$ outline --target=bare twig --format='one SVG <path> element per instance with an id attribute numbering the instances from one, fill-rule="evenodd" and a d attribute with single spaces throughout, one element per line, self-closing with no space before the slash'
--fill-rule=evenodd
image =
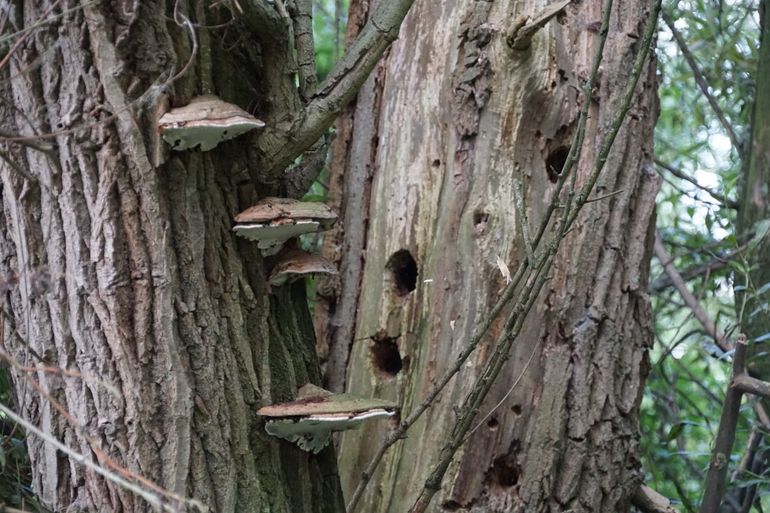
<path id="1" fill-rule="evenodd" d="M 660 168 L 664 169 L 673 175 L 692 184 L 701 190 L 707 193 L 726 207 L 737 210 L 740 207 L 738 202 L 730 199 L 708 187 L 699 184 L 697 180 L 678 169 L 664 162 L 657 158 L 655 158 L 654 163 Z"/>
<path id="2" fill-rule="evenodd" d="M 195 29 L 189 18 L 180 10 L 180 1 L 178 0 L 174 3 L 173 17 L 174 21 L 178 26 L 187 30 L 192 44 L 192 49 L 189 57 L 184 66 L 175 74 L 171 78 L 166 85 L 169 85 L 185 75 L 189 70 L 193 63 L 198 53 L 198 41 Z"/>
<path id="3" fill-rule="evenodd" d="M 644 485 L 640 485 L 631 498 L 633 505 L 640 510 L 646 513 L 677 513 L 677 509 L 673 507 L 670 500 L 656 491 Z"/>
<path id="4" fill-rule="evenodd" d="M 516 210 L 515 216 L 519 222 L 520 228 L 522 232 L 522 237 L 528 260 L 529 266 L 534 266 L 536 261 L 535 259 L 532 241 L 529 230 L 529 222 L 526 213 L 526 208 L 523 197 L 521 188 L 522 188 L 521 182 L 518 178 L 514 178 L 513 183 L 513 191 Z"/>
<path id="5" fill-rule="evenodd" d="M 765 381 L 746 375 L 737 376 L 733 381 L 733 386 L 742 392 L 760 396 L 770 400 L 770 382 Z"/>
<path id="6" fill-rule="evenodd" d="M 15 326 L 15 319 L 0 305 L 0 316 L 9 322 L 9 326 L 11 337 L 15 338 L 34 358 L 43 363 L 47 363 L 28 343 L 26 339 L 18 332 Z"/>
<path id="7" fill-rule="evenodd" d="M 727 390 L 719 426 L 704 487 L 704 494 L 699 513 L 717 513 L 725 490 L 725 479 L 727 475 L 729 459 L 734 441 L 740 412 L 740 405 L 743 391 L 734 384 L 737 377 L 747 374 L 745 365 L 747 349 L 747 342 L 745 336 L 741 335 L 736 342 L 731 383 Z"/>
<path id="8" fill-rule="evenodd" d="M 43 19 L 32 25 L 21 33 L 14 43 L 0 61 L 0 69 L 3 69 L 15 52 L 35 29 L 43 26 L 57 19 L 65 14 L 65 12 L 52 17 L 46 18 L 58 5 L 62 0 L 55 0 L 51 5 L 41 16 Z M 3 37 L 0 41 L 4 40 L 10 37 L 14 37 L 18 34 L 13 34 Z"/>
<path id="9" fill-rule="evenodd" d="M 415 0 L 391 0 L 380 2 L 357 37 L 352 43 L 343 57 L 320 85 L 305 109 L 294 121 L 292 128 L 285 133 L 275 135 L 275 139 L 270 142 L 271 154 L 265 156 L 264 166 L 267 176 L 275 176 L 289 166 L 296 157 L 317 141 L 333 122 L 342 110 L 352 99 L 391 43 L 397 38 L 400 26 Z M 264 2 L 249 2 L 259 4 Z"/>
<path id="10" fill-rule="evenodd" d="M 709 335 L 724 352 L 728 352 L 732 349 L 724 334 L 720 331 L 692 293 L 688 289 L 684 280 L 672 261 L 670 256 L 664 247 L 659 233 L 657 233 L 654 248 L 655 254 L 660 261 L 666 273 L 684 301 Z"/>
<path id="11" fill-rule="evenodd" d="M 14 412 L 4 404 L 0 403 L 0 411 L 9 418 L 23 427 L 27 431 L 36 435 L 46 442 L 64 453 L 73 461 L 87 467 L 111 482 L 141 497 L 149 503 L 156 507 L 171 513 L 178 513 L 177 505 L 169 503 L 169 499 L 148 491 L 137 485 L 109 471 L 82 454 L 70 448 L 51 435 L 41 430 Z M 184 502 L 201 512 L 208 512 L 208 507 L 193 499 L 183 499 Z"/>
<path id="12" fill-rule="evenodd" d="M 564 10 L 571 2 L 571 0 L 558 0 L 550 4 L 537 14 L 531 18 L 526 18 L 517 20 L 509 31 L 507 37 L 507 43 L 513 50 L 524 50 L 530 47 L 533 36 L 546 25 L 545 24 Z"/>
<path id="13" fill-rule="evenodd" d="M 676 28 L 672 19 L 668 13 L 663 13 L 662 18 L 670 30 L 691 70 L 695 80 L 722 126 L 728 135 L 732 143 L 739 155 L 743 153 L 743 146 L 732 126 L 728 121 L 717 101 L 711 93 L 709 86 L 702 72 L 682 35 Z"/>
<path id="14" fill-rule="evenodd" d="M 8 167 L 27 180 L 32 183 L 38 184 L 38 179 L 29 173 L 24 169 L 13 161 L 5 150 L 0 149 L 0 158 L 5 162 Z"/>
<path id="15" fill-rule="evenodd" d="M 718 254 L 710 261 L 679 272 L 682 280 L 686 282 L 705 274 L 710 274 L 726 266 L 734 258 L 740 255 L 748 246 L 743 245 L 733 250 L 729 251 L 722 254 Z M 654 280 L 648 287 L 648 293 L 656 294 L 661 292 L 674 285 L 671 278 L 665 273 Z"/>

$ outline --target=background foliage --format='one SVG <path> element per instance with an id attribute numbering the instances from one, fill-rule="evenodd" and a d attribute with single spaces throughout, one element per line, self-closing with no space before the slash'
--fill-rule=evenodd
<path id="1" fill-rule="evenodd" d="M 761 283 L 747 287 L 752 248 L 745 235 L 736 231 L 736 211 L 743 161 L 740 153 L 748 146 L 760 30 L 757 0 L 697 0 L 680 2 L 666 11 L 683 40 L 685 48 L 676 41 L 669 27 L 661 19 L 658 48 L 660 115 L 655 134 L 656 167 L 663 181 L 658 200 L 658 231 L 678 270 L 688 278 L 688 287 L 721 331 L 729 336 L 738 334 L 743 308 L 736 308 L 735 291 L 761 295 Z M 659 260 L 654 260 L 651 286 L 656 324 L 656 341 L 652 356 L 651 372 L 642 406 L 643 459 L 648 485 L 676 501 L 679 511 L 697 511 L 730 371 L 730 356 L 719 349 L 666 278 Z M 738 435 L 731 460 L 731 468 L 736 468 L 744 453 L 750 431 L 758 426 L 750 401 L 744 403 Z M 755 511 L 770 508 L 770 479 L 769 475 L 735 474 L 732 486 L 759 484 Z M 735 134 L 737 146 L 695 79 L 699 71 L 724 118 Z M 691 53 L 698 69 L 694 70 L 684 52 Z"/>

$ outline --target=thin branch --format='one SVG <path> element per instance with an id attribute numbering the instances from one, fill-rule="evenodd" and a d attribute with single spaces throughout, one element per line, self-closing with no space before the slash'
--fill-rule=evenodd
<path id="1" fill-rule="evenodd" d="M 587 199 L 585 203 L 590 203 L 605 200 L 623 193 L 625 191 L 622 189 L 614 191 L 613 191 L 603 195 Z"/>
<path id="2" fill-rule="evenodd" d="M 674 22 L 668 13 L 663 12 L 662 18 L 672 33 L 675 40 L 690 68 L 693 74 L 695 80 L 722 126 L 727 133 L 732 143 L 739 155 L 743 153 L 743 146 L 733 128 L 727 120 L 725 115 L 721 108 L 709 89 L 709 86 L 694 57 L 690 51 L 684 38 L 675 26 Z"/>
<path id="3" fill-rule="evenodd" d="M 648 513 L 677 513 L 677 509 L 673 507 L 670 500 L 661 494 L 646 485 L 640 485 L 631 497 L 632 502 L 634 506 L 643 512 Z"/>
<path id="4" fill-rule="evenodd" d="M 0 157 L 8 166 L 11 169 L 31 183 L 35 184 L 38 183 L 38 179 L 29 173 L 24 169 L 13 161 L 5 150 L 0 149 Z"/>
<path id="5" fill-rule="evenodd" d="M 518 178 L 514 178 L 513 183 L 513 191 L 516 210 L 516 218 L 518 219 L 527 256 L 529 265 L 534 266 L 536 261 L 535 259 L 532 241 L 530 236 L 529 227 L 529 222 L 526 213 L 526 206 L 523 199 L 521 182 Z"/>
<path id="6" fill-rule="evenodd" d="M 732 209 L 739 210 L 739 202 L 730 199 L 708 187 L 699 184 L 697 180 L 678 169 L 656 158 L 655 157 L 654 162 L 658 167 L 665 169 L 673 175 L 692 184 L 701 190 L 707 193 L 722 204 L 722 205 Z"/>
<path id="7" fill-rule="evenodd" d="M 672 261 L 670 256 L 664 247 L 659 233 L 657 233 L 654 248 L 654 253 L 660 261 L 666 273 L 686 304 L 709 335 L 724 352 L 728 352 L 732 349 L 729 344 L 724 334 L 720 331 L 692 293 L 688 289 L 684 280 Z"/>
<path id="8" fill-rule="evenodd" d="M 571 2 L 571 0 L 558 0 L 544 7 L 539 13 L 532 17 L 517 20 L 509 31 L 506 40 L 509 47 L 515 50 L 524 50 L 530 47 L 532 39 L 537 32 L 541 29 L 554 17 L 561 13 Z"/>
<path id="9" fill-rule="evenodd" d="M 770 382 L 765 381 L 746 375 L 739 375 L 733 381 L 732 386 L 745 393 L 761 396 L 767 399 L 770 399 Z"/>
<path id="10" fill-rule="evenodd" d="M 415 0 L 390 0 L 379 2 L 375 10 L 344 56 L 320 85 L 305 109 L 294 122 L 292 127 L 288 132 L 281 134 L 275 133 L 273 138 L 269 143 L 271 154 L 265 156 L 263 166 L 268 177 L 278 174 L 291 164 L 296 157 L 316 142 L 331 125 L 342 110 L 352 99 L 386 50 L 397 37 L 401 24 Z"/>
<path id="11" fill-rule="evenodd" d="M 686 282 L 705 274 L 709 274 L 726 267 L 729 262 L 740 255 L 748 246 L 744 245 L 740 247 L 722 254 L 718 254 L 710 261 L 703 264 L 697 265 L 685 270 L 680 271 L 681 278 Z M 652 294 L 656 294 L 660 293 L 673 285 L 671 278 L 665 273 L 654 280 L 648 287 L 648 292 Z"/>
<path id="12" fill-rule="evenodd" d="M 300 197 L 306 193 L 313 182 L 317 179 L 325 164 L 329 145 L 323 136 L 316 144 L 303 153 L 301 161 L 289 169 L 283 179 L 288 197 L 293 198 Z"/>
<path id="13" fill-rule="evenodd" d="M 74 462 L 84 465 L 106 479 L 127 490 L 141 497 L 151 505 L 171 513 L 178 513 L 178 508 L 174 505 L 169 503 L 169 499 L 148 491 L 133 483 L 105 469 L 84 455 L 70 448 L 51 435 L 41 430 L 14 412 L 4 404 L 0 403 L 0 411 L 13 421 L 22 426 L 25 430 L 38 436 L 45 442 L 55 447 L 66 455 Z M 197 500 L 185 499 L 186 503 L 202 512 L 208 512 L 208 508 Z"/>
<path id="14" fill-rule="evenodd" d="M 295 45 L 297 53 L 300 97 L 307 102 L 314 93 L 317 84 L 315 50 L 313 31 L 313 0 L 294 0 L 290 12 L 293 23 Z"/>
<path id="15" fill-rule="evenodd" d="M 747 342 L 745 336 L 741 335 L 736 342 L 731 383 L 727 390 L 711 460 L 704 485 L 704 494 L 699 513 L 717 513 L 724 493 L 729 460 L 735 438 L 743 391 L 738 387 L 734 386 L 736 378 L 746 374 L 745 364 L 747 349 Z"/>
<path id="16" fill-rule="evenodd" d="M 18 35 L 19 36 L 11 47 L 0 61 L 0 69 L 3 69 L 15 52 L 35 29 L 42 27 L 64 15 L 70 11 L 65 11 L 57 15 L 45 19 L 57 6 L 62 0 L 55 0 L 51 5 L 41 16 L 42 20 L 40 20 L 19 32 L 7 35 L 1 38 L 0 39 L 0 43 L 5 42 L 5 41 Z M 79 6 L 78 9 L 83 7 Z"/>
<path id="17" fill-rule="evenodd" d="M 47 364 L 46 360 L 41 356 L 29 345 L 27 341 L 16 329 L 14 317 L 9 314 L 1 305 L 0 307 L 0 316 L 9 322 L 8 327 L 9 328 L 11 337 L 16 339 L 32 356 L 40 362 Z"/>

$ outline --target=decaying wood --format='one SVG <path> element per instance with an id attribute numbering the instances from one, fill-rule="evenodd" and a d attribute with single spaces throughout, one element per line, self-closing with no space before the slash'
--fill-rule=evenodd
<path id="1" fill-rule="evenodd" d="M 324 238 L 324 255 L 337 264 L 340 273 L 339 280 L 332 280 L 320 288 L 316 311 L 315 325 L 319 344 L 319 353 L 326 362 L 325 379 L 329 388 L 338 392 L 344 390 L 347 364 L 353 343 L 362 274 L 366 256 L 366 237 L 368 226 L 371 181 L 376 169 L 376 132 L 381 111 L 380 98 L 382 91 L 386 58 L 374 71 L 360 89 L 355 105 L 337 121 L 337 137 L 332 148 L 332 160 L 328 201 L 339 211 L 340 217 L 336 225 Z M 351 3 L 345 44 L 350 44 L 367 18 L 369 8 L 377 2 L 356 0 Z"/>
<path id="2" fill-rule="evenodd" d="M 508 4 L 481 2 L 449 4 L 436 1 L 416 4 L 390 54 L 377 107 L 382 112 L 373 131 L 376 148 L 365 264 L 347 379 L 348 390 L 398 400 L 406 412 L 420 401 L 433 382 L 454 361 L 481 318 L 495 302 L 505 284 L 496 259 L 516 265 L 527 257 L 519 224 L 513 213 L 515 180 L 520 180 L 532 230 L 538 226 L 555 179 L 553 172 L 565 159 L 580 106 L 578 94 L 590 63 L 597 34 L 590 29 L 601 17 L 598 3 L 571 4 L 533 37 L 529 50 L 513 52 L 506 44 L 507 21 L 540 12 L 535 2 Z M 490 416 L 460 452 L 431 511 L 469 509 L 483 511 L 619 511 L 640 484 L 637 412 L 651 334 L 646 284 L 652 237 L 654 197 L 659 183 L 650 166 L 650 139 L 656 113 L 654 64 L 648 64 L 629 117 L 622 128 L 595 193 L 600 200 L 591 203 L 568 235 L 537 308 L 526 321 L 521 339 L 480 412 Z M 440 446 L 456 421 L 455 411 L 492 349 L 489 344 L 503 326 L 499 324 L 435 404 L 391 452 L 373 479 L 359 511 L 392 512 L 408 510 Z M 578 178 L 579 186 L 590 170 L 602 134 L 614 113 L 646 13 L 647 2 L 620 2 L 621 17 L 613 16 L 600 83 L 594 94 Z M 385 430 L 367 426 L 342 438 L 343 488 L 353 490 Z M 405 294 L 391 260 L 407 250 L 418 267 L 414 290 Z M 396 347 L 402 365 L 397 373 L 383 372 L 380 347 L 386 341 Z M 496 410 L 492 411 L 534 353 L 535 357 L 519 385 Z"/>

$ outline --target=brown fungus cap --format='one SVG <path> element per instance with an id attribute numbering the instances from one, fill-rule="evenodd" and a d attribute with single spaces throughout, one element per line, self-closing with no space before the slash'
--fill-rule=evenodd
<path id="1" fill-rule="evenodd" d="M 338 216 L 328 206 L 322 203 L 310 202 L 302 202 L 294 199 L 269 197 L 261 200 L 255 205 L 238 214 L 235 218 L 236 224 L 233 229 L 237 235 L 258 242 L 258 246 L 264 255 L 274 255 L 279 251 L 286 240 L 307 233 L 311 233 L 330 228 Z"/>
<path id="2" fill-rule="evenodd" d="M 384 417 L 395 415 L 396 405 L 388 401 L 358 397 L 350 394 L 335 394 L 311 384 L 306 384 L 299 390 L 298 397 L 294 401 L 263 407 L 256 414 L 267 417 L 266 430 L 269 434 L 297 444 L 302 450 L 318 453 L 330 442 L 332 432 L 353 429 L 369 418 Z"/>
<path id="3" fill-rule="evenodd" d="M 317 221 L 327 228 L 337 219 L 337 214 L 329 208 L 326 204 L 317 202 L 303 202 L 296 199 L 269 197 L 261 200 L 256 204 L 240 213 L 235 218 L 236 223 L 261 223 L 272 222 L 282 219 L 312 219 Z"/>
<path id="4" fill-rule="evenodd" d="M 269 281 L 271 286 L 280 286 L 286 283 L 290 283 L 300 278 L 310 275 L 324 274 L 325 275 L 333 275 L 337 274 L 337 269 L 329 261 L 322 257 L 301 251 L 290 251 L 279 256 L 279 261 L 273 269 Z"/>
<path id="5" fill-rule="evenodd" d="M 348 394 L 336 394 L 312 384 L 307 384 L 299 389 L 297 398 L 293 401 L 266 406 L 257 411 L 258 415 L 275 418 L 286 417 L 299 417 L 328 414 L 353 414 L 375 409 L 380 409 L 392 412 L 395 411 L 396 405 L 389 401 L 378 399 L 371 399 Z"/>
<path id="6" fill-rule="evenodd" d="M 194 148 L 200 146 L 201 151 L 208 151 L 217 146 L 220 142 L 234 138 L 246 132 L 256 128 L 263 128 L 266 124 L 236 105 L 224 101 L 213 95 L 204 95 L 192 99 L 188 105 L 170 110 L 161 117 L 158 124 L 160 132 L 163 138 L 174 150 L 181 151 Z"/>

